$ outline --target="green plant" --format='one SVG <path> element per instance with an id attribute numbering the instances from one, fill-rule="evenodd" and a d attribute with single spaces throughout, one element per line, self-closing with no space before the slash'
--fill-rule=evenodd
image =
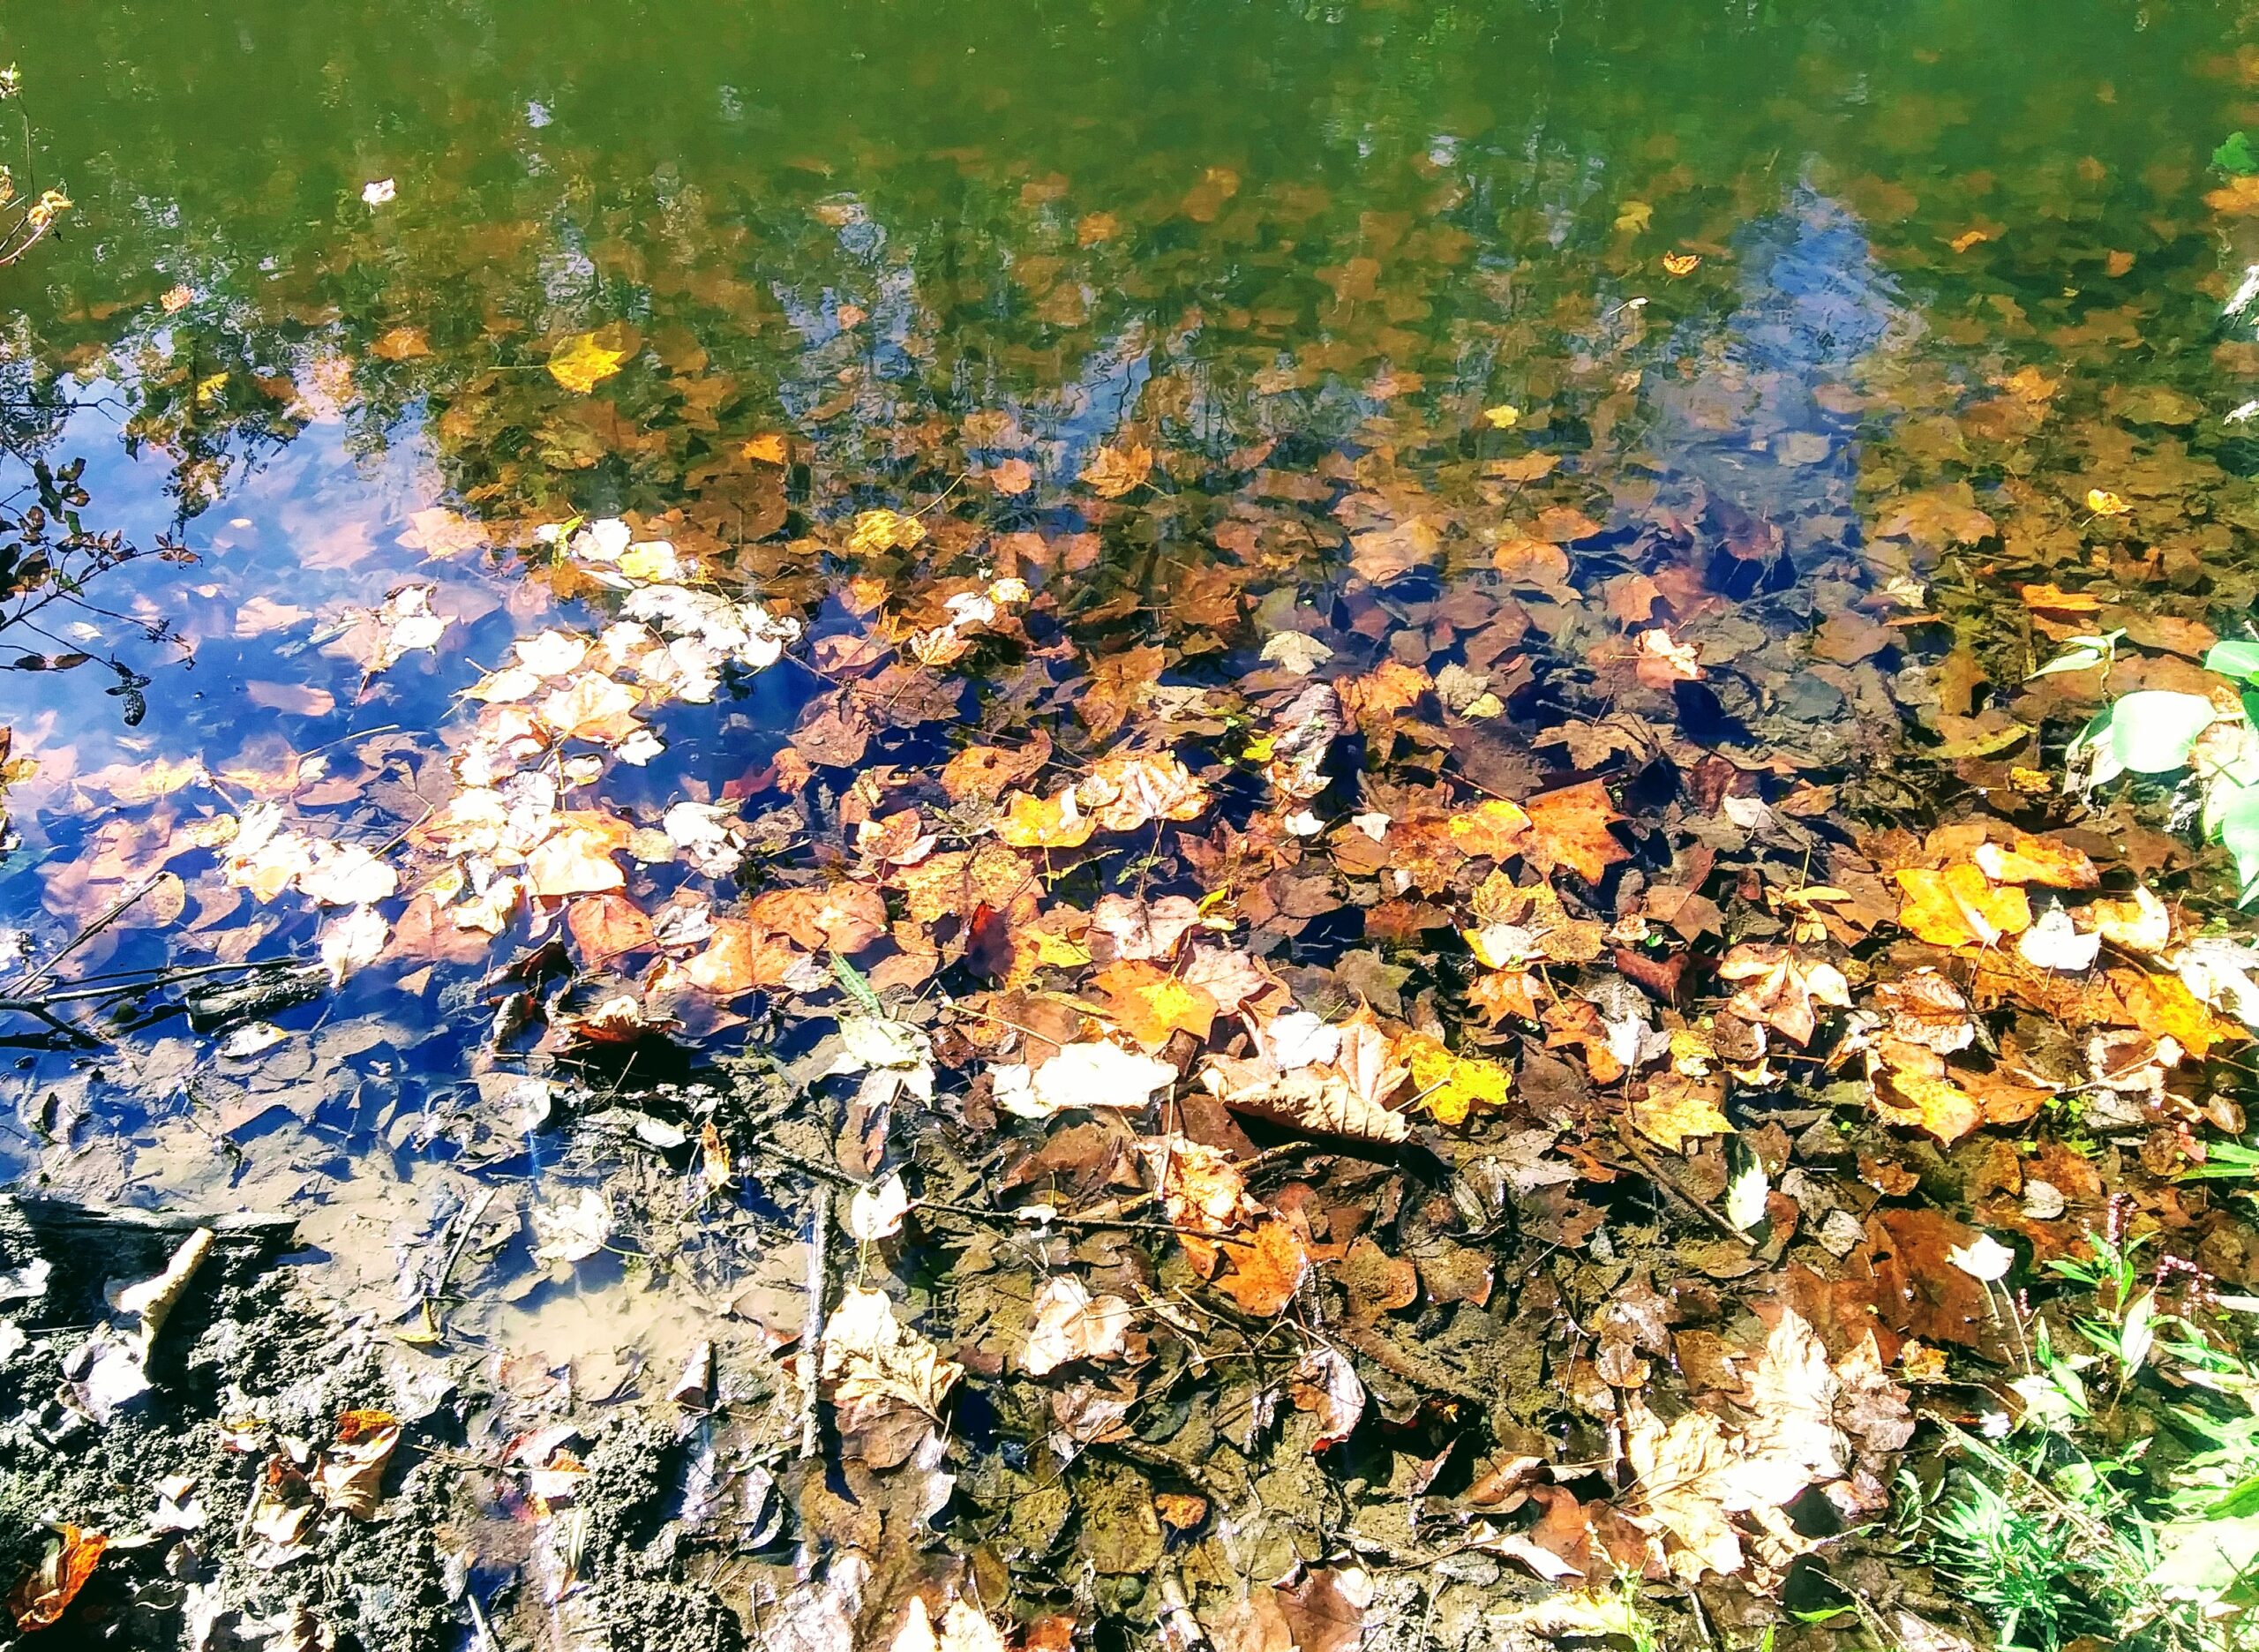
<path id="1" fill-rule="evenodd" d="M 2232 1652 L 2259 1645 L 2253 1581 L 2259 1566 L 2259 1370 L 2239 1319 L 2218 1310 L 2259 1309 L 2259 1303 L 2212 1297 L 2197 1271 L 2172 1258 L 2145 1259 L 2151 1235 L 2125 1238 L 2113 1220 L 2109 1232 L 2089 1235 L 2083 1256 L 2051 1263 L 2050 1272 L 2090 1295 L 2090 1310 L 2069 1319 L 2083 1348 L 2058 1349 L 2043 1318 L 2030 1322 L 2030 1370 L 2009 1385 L 2023 1408 L 2015 1427 L 1999 1443 L 1953 1428 L 1948 1436 L 1962 1455 L 1938 1500 L 1921 1513 L 1932 1561 L 1996 1622 L 2001 1646 L 2051 1652 L 2082 1635 L 2153 1652 Z M 2093 1396 L 2097 1378 L 2111 1391 L 2106 1405 Z"/>
<path id="2" fill-rule="evenodd" d="M 2205 656 L 2204 667 L 2233 682 L 2210 695 L 2159 689 L 2137 690 L 2113 700 L 2074 739 L 2068 756 L 2074 764 L 2084 763 L 2086 787 L 2102 786 L 2127 773 L 2160 777 L 2188 769 L 2199 789 L 2205 837 L 2227 847 L 2236 867 L 2241 904 L 2259 897 L 2259 642 L 2229 641 L 2215 644 Z M 2112 637 L 2083 637 L 2034 675 L 2109 664 L 2115 643 Z"/>
<path id="3" fill-rule="evenodd" d="M 2000 1646 L 2053 1652 L 2077 1635 L 2115 1636 L 2147 1607 L 2145 1581 L 2156 1559 L 2142 1539 L 2149 1528 L 2134 1514 L 2121 1463 L 2093 1461 L 2063 1438 L 2044 1430 L 2025 1430 L 2007 1449 L 1955 1428 L 1953 1441 L 1978 1467 L 1957 1467 L 1930 1514 L 1931 1561 L 1998 1625 Z"/>

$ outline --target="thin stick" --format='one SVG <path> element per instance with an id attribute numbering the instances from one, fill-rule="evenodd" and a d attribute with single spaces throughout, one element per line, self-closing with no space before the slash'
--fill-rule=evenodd
<path id="1" fill-rule="evenodd" d="M 164 874 L 161 870 L 149 875 L 134 889 L 114 903 L 102 913 L 80 930 L 69 942 L 21 983 L 19 993 L 25 992 L 49 976 L 68 956 L 103 930 L 150 892 Z"/>
<path id="2" fill-rule="evenodd" d="M 832 1190 L 829 1183 L 819 1180 L 815 1188 L 814 1238 L 810 1249 L 807 1279 L 807 1321 L 802 1341 L 805 1363 L 799 1456 L 803 1461 L 815 1457 L 818 1448 L 817 1390 L 823 1350 L 823 1330 L 828 1269 L 828 1236 L 831 1220 Z"/>

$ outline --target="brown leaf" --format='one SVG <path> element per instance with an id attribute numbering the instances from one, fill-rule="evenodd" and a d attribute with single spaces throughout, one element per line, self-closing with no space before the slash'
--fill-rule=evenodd
<path id="1" fill-rule="evenodd" d="M 1800 1046 L 1809 1043 L 1815 1029 L 1814 1002 L 1848 1008 L 1850 1003 L 1847 982 L 1841 971 L 1825 961 L 1807 958 L 1790 946 L 1742 944 L 1733 948 L 1717 967 L 1722 980 L 1742 984 L 1726 1008 L 1749 1021 L 1767 1023 Z"/>
<path id="2" fill-rule="evenodd" d="M 1104 499 L 1119 499 L 1145 484 L 1151 475 L 1155 459 L 1151 449 L 1142 444 L 1131 443 L 1125 446 L 1097 448 L 1081 472 L 1082 482 Z"/>

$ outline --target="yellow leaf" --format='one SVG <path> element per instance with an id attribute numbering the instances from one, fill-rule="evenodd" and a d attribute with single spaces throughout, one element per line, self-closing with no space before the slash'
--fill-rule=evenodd
<path id="1" fill-rule="evenodd" d="M 1503 1067 L 1488 1061 L 1458 1055 L 1431 1035 L 1415 1032 L 1407 1035 L 1396 1046 L 1395 1055 L 1409 1066 L 1420 1103 L 1441 1123 L 1452 1126 L 1465 1122 L 1475 1105 L 1502 1107 L 1508 1098 L 1509 1075 Z"/>
<path id="2" fill-rule="evenodd" d="M 1078 807 L 1074 788 L 1064 788 L 1050 801 L 1025 792 L 1014 792 L 997 830 L 1003 842 L 1020 848 L 1074 848 L 1086 843 L 1095 829 L 1096 820 Z"/>
<path id="3" fill-rule="evenodd" d="M 1978 867 L 1963 862 L 1942 869 L 1903 868 L 1894 874 L 1903 893 L 1898 924 L 1924 941 L 1941 946 L 1993 945 L 2005 935 L 2019 934 L 2030 925 L 2030 907 L 2023 889 L 2013 885 L 1994 889 Z"/>
<path id="4" fill-rule="evenodd" d="M 893 549 L 912 549 L 927 537 L 923 523 L 918 519 L 886 508 L 863 512 L 856 518 L 850 533 L 848 549 L 859 556 Z"/>
<path id="5" fill-rule="evenodd" d="M 1110 1015 L 1116 1024 L 1148 1049 L 1159 1049 L 1180 1029 L 1204 1041 L 1209 1036 L 1219 1006 L 1214 996 L 1201 987 L 1185 983 L 1152 962 L 1124 959 L 1096 975 L 1093 982 L 1109 999 Z"/>
<path id="6" fill-rule="evenodd" d="M 597 384 L 619 372 L 627 353 L 601 345 L 595 332 L 574 334 L 559 342 L 548 359 L 548 371 L 559 385 L 578 394 L 589 394 Z"/>
<path id="7" fill-rule="evenodd" d="M 1630 1120 L 1640 1133 L 1673 1152 L 1680 1152 L 1686 1138 L 1731 1133 L 1733 1128 L 1718 1106 L 1724 1094 L 1724 1083 L 1715 1076 L 1692 1077 L 1678 1070 L 1659 1075 L 1651 1082 L 1646 1100 L 1632 1104 Z"/>

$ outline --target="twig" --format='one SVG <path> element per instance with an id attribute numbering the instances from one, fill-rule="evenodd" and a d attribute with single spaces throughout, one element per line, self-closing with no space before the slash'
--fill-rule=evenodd
<path id="1" fill-rule="evenodd" d="M 149 893 L 164 875 L 161 869 L 148 875 L 131 891 L 120 897 L 100 915 L 80 929 L 70 942 L 20 983 L 19 992 L 25 992 L 49 976 L 68 956 L 102 931 Z"/>
<path id="2" fill-rule="evenodd" d="M 1666 1174 L 1661 1166 L 1625 1131 L 1618 1131 L 1618 1142 L 1630 1153 L 1653 1183 L 1720 1235 L 1754 1250 L 1754 1242 L 1720 1213 L 1678 1186 Z"/>
<path id="3" fill-rule="evenodd" d="M 481 1188 L 476 1198 L 468 1206 L 460 1208 L 457 1214 L 459 1225 L 442 1268 L 430 1289 L 427 1299 L 436 1301 L 443 1295 L 471 1232 L 494 1196 L 492 1188 Z"/>
<path id="4" fill-rule="evenodd" d="M 829 1183 L 819 1180 L 814 1198 L 814 1232 L 808 1258 L 807 1327 L 802 1338 L 803 1387 L 799 1455 L 803 1461 L 815 1457 L 818 1450 L 817 1397 L 819 1375 L 822 1360 L 824 1318 L 828 1280 L 828 1236 L 831 1222 L 832 1189 Z"/>

